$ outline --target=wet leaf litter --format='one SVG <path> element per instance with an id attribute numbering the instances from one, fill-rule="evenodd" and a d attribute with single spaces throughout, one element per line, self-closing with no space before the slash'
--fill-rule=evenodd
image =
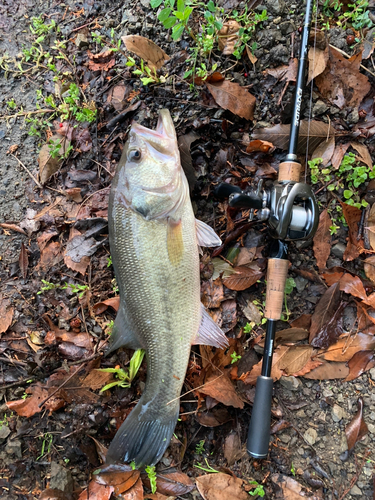
<path id="1" fill-rule="evenodd" d="M 75 137 L 74 121 L 78 115 L 60 121 L 63 126 L 51 127 L 51 133 L 62 133 L 52 141 L 41 133 L 50 157 L 58 147 L 61 137 L 67 137 L 74 149 L 47 178 L 45 191 L 36 190 L 30 177 L 32 205 L 27 217 L 4 219 L 12 227 L 2 227 L 14 253 L 4 255 L 6 281 L 1 343 L 4 355 L 14 364 L 2 360 L 6 369 L 3 373 L 3 386 L 26 380 L 19 390 L 8 389 L 7 400 L 20 401 L 28 408 L 28 400 L 36 394 L 39 381 L 52 410 L 44 413 L 41 410 L 34 414 L 44 416 L 41 424 L 31 416 L 19 418 L 30 424 L 41 437 L 35 450 L 35 458 L 39 457 L 43 444 L 50 439 L 44 435 L 50 431 L 62 432 L 53 428 L 52 418 L 62 419 L 63 439 L 53 433 L 53 446 L 44 445 L 46 461 L 58 462 L 55 447 L 72 443 L 77 453 L 65 457 L 69 462 L 61 461 L 60 467 L 74 470 L 75 494 L 84 498 L 87 493 L 78 489 L 87 486 L 87 476 L 79 478 L 81 473 L 77 456 L 90 457 L 91 471 L 100 465 L 94 443 L 91 447 L 88 437 L 93 428 L 99 432 L 97 437 L 108 446 L 118 426 L 140 397 L 145 380 L 146 366 L 140 368 L 138 383 L 127 389 L 115 389 L 104 394 L 99 393 L 110 379 L 96 368 L 129 367 L 132 352 L 120 351 L 115 359 L 94 358 L 108 342 L 109 323 L 114 320 L 118 283 L 112 281 L 114 278 L 109 260 L 108 232 L 105 225 L 96 225 L 98 219 L 107 217 L 109 186 L 127 137 L 126 130 L 132 118 L 152 129 L 159 113 L 148 97 L 154 96 L 162 108 L 170 97 L 183 100 L 187 90 L 181 90 L 181 85 L 169 94 L 168 82 L 153 83 L 153 87 L 135 85 L 138 77 L 131 74 L 133 66 L 122 66 L 120 72 L 125 72 L 125 79 L 110 81 L 116 74 L 109 74 L 123 55 L 103 48 L 91 31 L 70 42 L 67 51 L 88 47 L 91 54 L 79 64 L 79 84 L 94 78 L 99 92 L 111 83 L 111 89 L 122 87 L 102 99 L 108 108 L 99 115 L 98 126 L 124 114 L 104 135 L 105 127 L 99 127 L 99 135 L 96 135 L 93 121 L 84 125 L 82 134 Z M 205 208 L 205 199 L 211 203 L 214 186 L 220 174 L 224 181 L 246 187 L 246 183 L 253 182 L 254 173 L 262 177 L 261 169 L 266 162 L 271 166 L 264 178 L 275 178 L 279 162 L 271 160 L 277 146 L 276 156 L 282 147 L 269 137 L 263 139 L 272 145 L 267 150 L 245 152 L 250 140 L 263 128 L 254 129 L 232 114 L 249 103 L 239 102 L 239 108 L 233 107 L 226 89 L 218 100 L 209 90 L 210 80 L 198 88 L 204 105 L 197 114 L 189 114 L 191 108 L 171 108 L 178 136 L 194 131 L 200 138 L 190 144 L 195 190 L 193 199 L 203 220 L 215 228 L 225 244 L 219 258 L 228 267 L 216 266 L 219 272 L 226 272 L 214 286 L 210 276 L 214 270 L 210 253 L 203 249 L 200 272 L 211 315 L 232 342 L 227 355 L 220 357 L 215 350 L 193 350 L 189 362 L 184 392 L 194 390 L 181 399 L 181 419 L 162 467 L 182 465 L 185 474 L 204 477 L 207 475 L 217 476 L 221 472 L 209 472 L 226 466 L 221 449 L 235 421 L 243 444 L 253 387 L 243 381 L 255 376 L 262 350 L 261 303 L 264 286 L 263 275 L 266 267 L 267 233 L 260 226 L 246 227 L 248 213 L 232 213 L 225 203 L 214 200 L 215 211 Z M 278 400 L 303 398 L 317 402 L 318 432 L 326 431 L 326 434 L 318 434 L 316 444 L 317 455 L 322 456 L 319 445 L 330 448 L 325 440 L 334 424 L 343 428 L 356 416 L 358 393 L 350 393 L 349 385 L 336 385 L 339 376 L 363 386 L 360 392 L 365 392 L 363 409 L 365 420 L 371 429 L 372 293 L 370 277 L 365 278 L 360 264 L 371 257 L 371 216 L 361 223 L 362 208 L 342 206 L 349 230 L 344 227 L 334 234 L 328 234 L 326 221 L 316 255 L 311 247 L 295 250 L 292 264 L 306 274 L 291 274 L 299 288 L 294 287 L 286 301 L 294 321 L 299 315 L 312 313 L 326 289 L 338 282 L 337 289 L 341 295 L 336 305 L 344 327 L 340 332 L 340 320 L 330 326 L 331 315 L 324 314 L 313 321 L 319 322 L 321 333 L 317 332 L 314 338 L 323 345 L 312 346 L 296 335 L 281 340 L 275 376 L 279 377 L 278 397 L 274 400 L 273 418 L 276 423 L 286 408 L 276 406 Z M 297 470 L 310 462 L 309 448 L 301 441 L 305 456 L 292 451 L 295 448 L 293 441 L 298 430 L 304 436 L 314 423 L 313 415 L 304 410 L 298 417 L 289 414 L 297 431 L 290 427 L 275 435 L 283 439 L 278 447 L 286 448 L 295 464 L 279 469 L 286 462 L 270 454 L 270 476 L 253 466 L 250 472 L 244 468 L 250 462 L 246 457 L 238 458 L 230 471 L 244 481 L 241 486 L 248 497 L 250 491 L 261 497 L 262 487 L 270 496 L 282 493 L 285 498 L 298 494 L 320 497 L 307 480 Z M 270 126 L 275 125 L 274 116 L 281 115 L 276 105 L 285 85 L 284 72 L 290 61 L 292 52 L 282 61 L 276 57 L 267 61 L 256 49 L 246 47 L 246 53 L 257 52 L 258 59 L 263 66 L 252 71 L 253 62 L 245 56 L 235 69 L 224 73 L 236 60 L 219 69 L 229 83 L 236 83 L 235 98 L 241 101 L 238 87 L 251 85 L 246 93 L 255 97 L 254 119 Z M 349 110 L 340 117 L 328 111 L 331 123 L 324 121 L 325 114 L 318 114 L 314 117 L 324 131 L 318 129 L 319 147 L 326 166 L 331 162 L 332 136 L 334 134 L 338 157 L 344 149 L 342 146 L 359 142 L 362 152 L 350 145 L 345 152 L 353 152 L 360 166 L 368 166 L 373 151 L 365 139 L 371 132 L 372 108 L 358 102 L 358 113 L 366 109 L 366 117 L 360 117 L 350 130 L 344 127 Z M 335 459 L 340 467 L 347 467 L 349 475 L 358 473 L 349 467 L 357 453 L 365 456 L 365 442 L 358 439 L 348 463 L 337 458 L 339 454 L 334 448 L 328 477 L 335 474 Z M 141 477 L 120 494 L 140 499 L 152 490 Z M 18 441 L 14 429 L 16 415 L 9 417 L 9 409 L 3 427 L 11 430 L 11 437 L 5 438 L 10 459 Z M 107 495 L 109 499 L 115 488 L 104 483 L 89 487 L 90 495 Z M 364 497 L 369 491 L 366 471 L 370 471 L 371 463 L 364 463 L 360 480 L 356 482 Z M 177 55 L 178 49 L 143 31 L 144 37 L 157 42 L 172 59 Z M 71 16 L 73 29 L 91 21 L 89 6 L 87 12 Z M 284 22 L 284 13 L 275 13 L 272 6 L 268 6 L 269 26 L 277 31 L 278 17 Z M 219 478 L 202 492 L 203 497 L 214 498 L 220 488 Z M 320 283 L 302 277 L 316 270 L 314 257 L 319 259 Z M 207 436 L 199 429 L 199 421 L 219 426 L 205 428 L 218 430 Z M 102 147 L 103 158 L 91 157 L 92 145 Z M 314 488 L 330 490 L 330 481 L 323 477 L 323 486 L 316 481 Z M 162 498 L 175 492 L 161 491 L 150 493 L 150 497 Z M 262 39 L 262 29 L 256 28 L 260 50 L 268 41 Z M 245 413 L 238 413 L 227 397 L 229 393 Z M 139 11 L 126 13 L 130 28 Z M 362 199 L 370 198 L 371 190 L 360 186 Z M 168 61 L 161 68 L 162 76 L 172 73 Z M 218 170 L 214 159 L 219 153 L 225 164 Z M 31 438 L 21 432 L 24 453 Z M 317 190 L 331 181 L 335 185 L 337 177 L 328 181 L 321 179 L 316 187 Z M 84 382 L 91 373 L 97 373 L 97 383 Z M 124 113 L 134 98 L 139 108 Z M 332 209 L 332 200 L 322 198 L 323 207 Z M 281 70 L 274 74 L 260 75 L 262 69 Z M 340 226 L 337 214 L 330 212 L 331 222 Z M 275 96 L 264 98 L 263 89 L 270 88 Z M 356 71 L 373 80 L 355 61 Z M 348 403 L 341 401 L 340 392 L 348 391 Z M 28 240 L 12 227 L 21 227 L 28 235 Z M 329 94 L 314 99 L 329 104 Z M 338 95 L 347 95 L 341 79 Z M 196 452 L 196 446 L 205 439 L 202 452 Z M 344 409 L 344 414 L 335 408 L 330 398 Z M 226 287 L 226 280 L 233 277 L 234 287 Z M 287 89 L 283 101 L 286 104 L 292 93 Z M 143 71 L 137 55 L 133 55 L 138 69 Z M 342 480 L 343 494 L 351 482 Z M 281 332 L 289 328 L 288 323 L 279 324 Z M 103 303 L 108 307 L 102 311 L 94 306 Z M 105 42 L 113 43 L 109 29 Z M 255 282 L 248 281 L 245 278 L 254 273 Z M 105 423 L 112 419 L 110 435 Z M 340 312 L 339 306 L 342 301 L 349 302 Z M 100 71 L 100 75 L 88 75 L 87 71 Z M 266 87 L 253 83 L 258 77 Z M 151 61 L 145 59 L 153 77 Z M 324 262 L 329 244 L 332 251 Z M 343 202 L 341 191 L 333 191 Z M 55 194 L 63 198 L 55 205 Z M 309 380 L 316 380 L 316 385 L 306 385 Z M 220 105 L 228 111 L 220 115 Z M 63 491 L 65 485 L 57 484 L 57 489 Z M 77 221 L 92 221 L 87 226 Z M 238 280 L 248 286 L 239 288 Z M 336 159 L 337 171 L 342 161 Z M 123 44 L 120 50 L 129 55 Z M 175 97 L 179 88 L 183 96 Z M 48 186 L 61 192 L 54 194 Z M 225 380 L 225 391 L 219 389 Z M 145 9 L 144 16 L 154 11 Z M 335 46 L 334 32 L 330 41 Z M 361 438 L 371 437 L 370 431 Z M 33 473 L 45 478 L 40 471 Z M 239 68 L 239 76 L 232 75 Z M 75 375 L 77 367 L 84 367 Z M 349 46 L 342 45 L 351 54 Z M 186 71 L 183 62 L 180 71 Z M 10 278 L 18 288 L 11 286 Z M 304 326 L 311 335 L 310 326 Z M 56 401 L 65 406 L 58 408 Z M 90 97 L 86 109 L 90 110 Z M 47 318 L 51 316 L 53 328 Z M 92 28 L 100 33 L 102 28 Z"/>

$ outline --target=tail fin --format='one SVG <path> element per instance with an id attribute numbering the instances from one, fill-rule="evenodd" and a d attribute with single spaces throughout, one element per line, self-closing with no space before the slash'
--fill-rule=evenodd
<path id="1" fill-rule="evenodd" d="M 179 411 L 179 400 L 174 404 L 175 410 L 171 412 L 169 407 L 167 413 L 151 420 L 145 418 L 147 413 L 141 399 L 137 405 L 123 423 L 117 432 L 108 450 L 106 460 L 107 463 L 121 462 L 129 462 L 134 461 L 137 467 L 156 464 L 160 460 L 169 444 L 177 422 Z M 145 416 L 141 415 L 144 411 Z"/>

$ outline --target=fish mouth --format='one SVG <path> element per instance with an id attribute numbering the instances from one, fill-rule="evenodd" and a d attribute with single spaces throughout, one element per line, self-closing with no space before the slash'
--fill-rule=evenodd
<path id="1" fill-rule="evenodd" d="M 135 122 L 132 123 L 132 131 L 139 135 L 144 139 L 150 142 L 156 149 L 167 139 L 172 139 L 176 140 L 176 134 L 172 118 L 168 109 L 162 109 L 159 113 L 158 123 L 155 130 L 145 127 Z"/>

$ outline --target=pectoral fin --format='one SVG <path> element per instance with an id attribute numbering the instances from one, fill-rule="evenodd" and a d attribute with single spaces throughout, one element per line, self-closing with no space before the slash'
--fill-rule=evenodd
<path id="1" fill-rule="evenodd" d="M 220 328 L 214 321 L 201 303 L 201 308 L 202 316 L 201 323 L 198 332 L 196 336 L 191 343 L 194 345 L 199 344 L 206 345 L 210 345 L 215 347 L 224 348 L 228 347 L 229 345 L 228 341 L 224 333 Z"/>
<path id="2" fill-rule="evenodd" d="M 107 355 L 121 347 L 125 347 L 136 350 L 143 348 L 135 332 L 133 326 L 129 320 L 124 304 L 121 304 L 112 330 L 109 347 L 105 354 Z"/>
<path id="3" fill-rule="evenodd" d="M 182 258 L 184 250 L 184 247 L 182 231 L 182 225 L 181 220 L 177 222 L 173 221 L 174 220 L 168 217 L 167 230 L 167 247 L 169 259 L 172 265 L 176 267 L 180 262 Z"/>
<path id="4" fill-rule="evenodd" d="M 222 243 L 221 239 L 217 236 L 214 230 L 209 226 L 200 220 L 196 219 L 196 227 L 197 241 L 199 246 L 209 247 L 213 247 L 220 246 Z"/>

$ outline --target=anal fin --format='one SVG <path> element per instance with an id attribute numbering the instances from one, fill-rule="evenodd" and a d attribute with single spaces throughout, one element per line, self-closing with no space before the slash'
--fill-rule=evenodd
<path id="1" fill-rule="evenodd" d="M 200 344 L 205 345 L 209 345 L 220 348 L 225 348 L 229 346 L 228 340 L 224 333 L 211 317 L 202 304 L 201 305 L 202 317 L 200 326 L 198 332 L 196 336 L 192 342 L 193 345 Z"/>
<path id="2" fill-rule="evenodd" d="M 140 341 L 138 337 L 134 331 L 134 328 L 128 318 L 124 304 L 120 304 L 120 307 L 117 314 L 112 331 L 110 339 L 110 344 L 106 354 L 107 355 L 121 347 L 125 347 L 136 350 L 143 348 Z"/>

